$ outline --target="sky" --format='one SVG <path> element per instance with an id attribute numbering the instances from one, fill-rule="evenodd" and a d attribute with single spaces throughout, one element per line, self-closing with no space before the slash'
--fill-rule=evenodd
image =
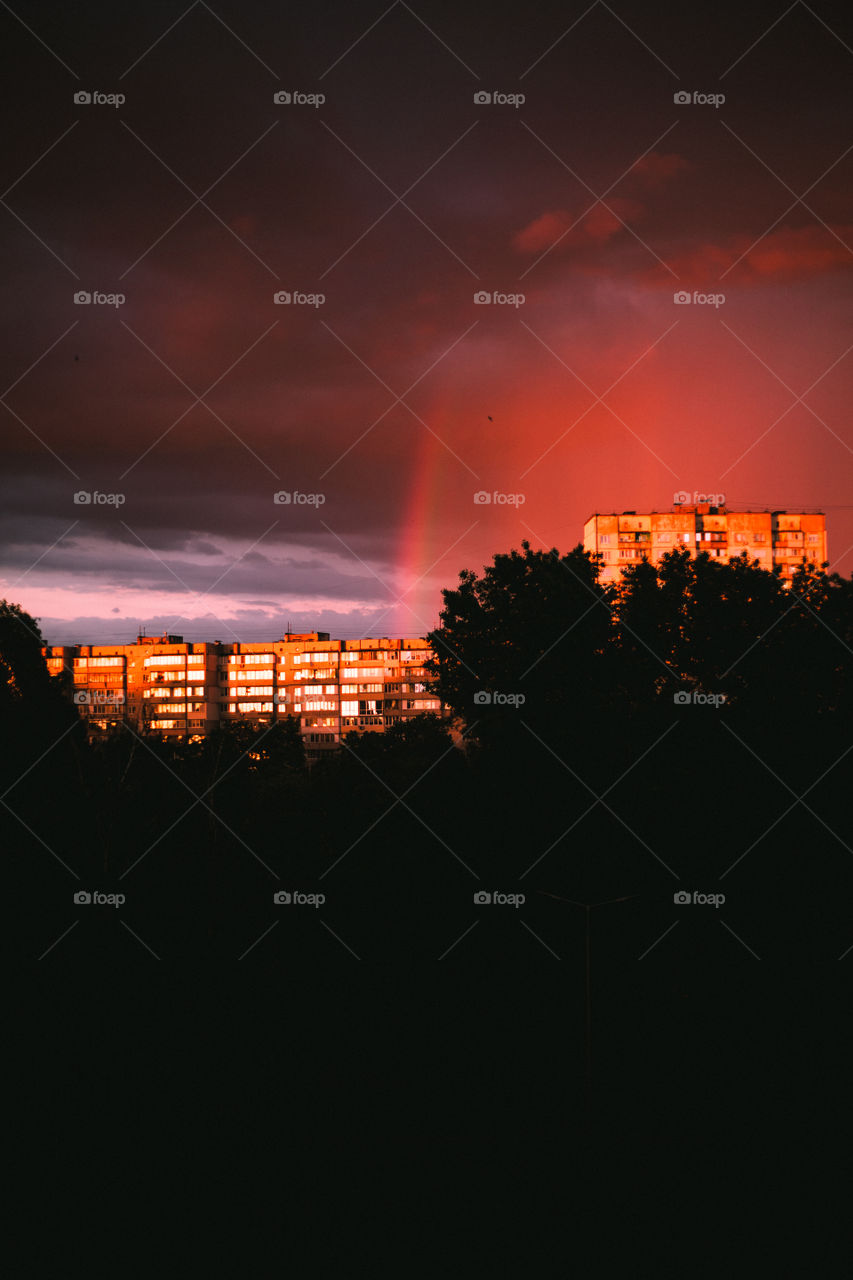
<path id="1" fill-rule="evenodd" d="M 342 636 L 421 636 L 437 625 L 442 590 L 519 544 L 570 551 L 592 511 L 670 509 L 675 491 L 723 494 L 730 508 L 825 510 L 832 570 L 853 573 L 850 266 L 853 261 L 853 15 L 839 5 L 556 4 L 461 9 L 456 3 L 267 5 L 251 0 L 117 6 L 16 2 L 0 7 L 0 29 L 10 68 L 0 87 L 6 114 L 0 211 L 4 330 L 1 409 L 0 594 L 38 618 L 47 643 L 130 642 L 140 629 L 219 641 L 276 639 L 287 628 Z"/>

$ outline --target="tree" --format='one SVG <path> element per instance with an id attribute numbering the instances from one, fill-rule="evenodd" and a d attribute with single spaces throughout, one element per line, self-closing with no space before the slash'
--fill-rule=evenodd
<path id="1" fill-rule="evenodd" d="M 612 589 L 599 585 L 596 560 L 580 546 L 562 557 L 557 550 L 533 551 L 525 540 L 520 551 L 496 555 L 481 577 L 469 570 L 462 571 L 458 589 L 443 591 L 442 626 L 427 637 L 436 654 L 429 667 L 437 677 L 439 696 L 480 741 L 519 734 L 520 710 L 531 726 L 563 734 L 570 725 L 593 716 L 607 696 L 606 654 L 611 628 Z"/>

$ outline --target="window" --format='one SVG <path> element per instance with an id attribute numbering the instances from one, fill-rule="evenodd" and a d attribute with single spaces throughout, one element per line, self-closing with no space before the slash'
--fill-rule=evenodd
<path id="1" fill-rule="evenodd" d="M 610 535 L 606 534 L 602 534 L 599 538 L 600 545 L 605 545 L 610 543 Z"/>

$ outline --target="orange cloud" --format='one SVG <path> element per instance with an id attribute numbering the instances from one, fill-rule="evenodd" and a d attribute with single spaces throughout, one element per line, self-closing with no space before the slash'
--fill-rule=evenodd
<path id="1" fill-rule="evenodd" d="M 612 198 L 606 204 L 598 203 L 578 221 L 578 215 L 566 210 L 547 211 L 516 234 L 513 240 L 514 248 L 527 253 L 540 252 L 553 246 L 558 241 L 561 249 L 578 247 L 584 245 L 606 243 L 623 228 L 623 223 L 642 216 L 643 206 L 635 201 L 622 198 Z"/>
<path id="2" fill-rule="evenodd" d="M 853 255 L 840 240 L 853 246 L 853 226 L 833 226 L 834 235 L 820 224 L 795 229 L 780 228 L 771 232 L 756 243 L 753 235 L 738 234 L 722 244 L 705 243 L 699 246 L 661 254 L 681 280 L 697 287 L 704 287 L 718 281 L 727 272 L 726 280 L 741 285 L 752 285 L 767 281 L 785 282 L 818 276 L 853 263 Z M 665 278 L 662 272 L 655 270 L 643 274 L 648 284 L 670 288 L 672 278 Z"/>
<path id="3" fill-rule="evenodd" d="M 631 167 L 630 174 L 641 178 L 647 186 L 657 185 L 672 178 L 679 172 L 689 168 L 688 162 L 681 156 L 674 153 L 662 154 L 653 151 L 644 156 Z"/>
<path id="4" fill-rule="evenodd" d="M 744 259 L 744 263 L 757 275 L 786 278 L 819 275 L 838 266 L 853 264 L 853 250 L 847 248 L 824 227 L 819 225 L 792 230 L 783 229 L 764 238 Z M 840 226 L 832 229 L 838 237 L 848 245 L 853 245 L 853 227 Z"/>

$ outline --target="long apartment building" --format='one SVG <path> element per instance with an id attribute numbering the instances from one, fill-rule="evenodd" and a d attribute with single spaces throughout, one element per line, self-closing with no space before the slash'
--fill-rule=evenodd
<path id="1" fill-rule="evenodd" d="M 821 564 L 828 559 L 825 514 L 818 512 L 792 511 L 733 511 L 706 503 L 674 505 L 669 511 L 640 513 L 636 511 L 591 515 L 584 525 L 584 550 L 602 556 L 600 580 L 604 584 L 618 581 L 623 569 L 647 558 L 656 564 L 667 551 L 686 546 L 694 555 L 705 551 L 713 558 L 724 560 L 746 553 L 764 569 L 771 570 L 779 564 L 783 583 L 790 586 L 794 572 L 803 561 Z"/>
<path id="2" fill-rule="evenodd" d="M 291 715 L 297 718 L 309 756 L 337 746 L 347 732 L 377 732 L 426 712 L 440 713 L 441 706 L 424 665 L 433 652 L 423 639 L 392 639 L 332 640 L 326 632 L 287 634 L 282 640 L 252 644 L 186 643 L 179 635 L 139 636 L 135 643 L 123 645 L 84 645 L 47 647 L 44 652 L 51 675 L 67 670 L 73 675 L 74 699 L 93 737 L 127 723 L 136 729 L 198 742 L 220 724 L 242 720 L 259 727 Z"/>

